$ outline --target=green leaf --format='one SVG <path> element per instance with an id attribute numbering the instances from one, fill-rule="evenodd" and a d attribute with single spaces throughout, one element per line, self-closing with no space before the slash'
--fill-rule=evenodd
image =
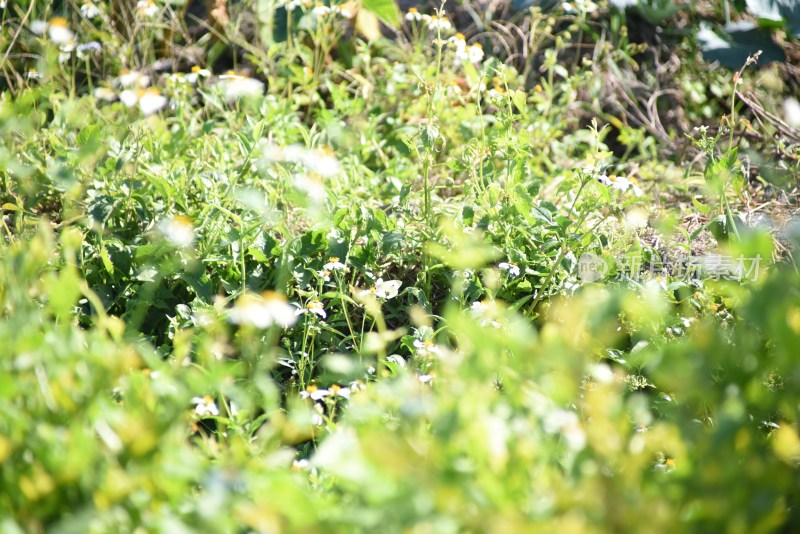
<path id="1" fill-rule="evenodd" d="M 384 23 L 393 28 L 395 28 L 399 25 L 400 19 L 400 14 L 394 0 L 363 0 L 362 5 L 363 9 L 370 11 L 379 17 Z"/>

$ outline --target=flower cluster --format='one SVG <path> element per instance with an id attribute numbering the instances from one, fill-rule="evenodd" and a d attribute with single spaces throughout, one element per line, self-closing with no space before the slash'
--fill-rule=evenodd
<path id="1" fill-rule="evenodd" d="M 248 325 L 263 329 L 275 325 L 287 328 L 295 324 L 297 320 L 297 307 L 289 304 L 284 295 L 271 291 L 267 291 L 259 295 L 246 293 L 239 297 L 234 307 L 230 310 L 228 315 L 229 321 L 235 324 Z"/>

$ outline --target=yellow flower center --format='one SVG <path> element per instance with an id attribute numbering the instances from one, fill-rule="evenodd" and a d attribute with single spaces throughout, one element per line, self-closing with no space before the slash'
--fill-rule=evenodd
<path id="1" fill-rule="evenodd" d="M 56 26 L 65 28 L 68 27 L 68 22 L 65 18 L 61 17 L 55 17 L 51 19 L 50 18 L 49 24 L 52 26 Z"/>
<path id="2" fill-rule="evenodd" d="M 318 388 L 317 386 L 312 384 L 313 385 L 309 385 L 306 389 L 306 392 L 310 394 L 315 392 L 319 389 Z"/>
<path id="3" fill-rule="evenodd" d="M 338 263 L 340 259 L 337 257 L 330 257 L 329 260 L 330 263 Z"/>
<path id="4" fill-rule="evenodd" d="M 414 7 L 410 7 L 408 11 L 410 13 L 417 13 L 418 11 L 418 9 Z"/>
<path id="5" fill-rule="evenodd" d="M 465 38 L 464 34 L 460 33 L 456 33 L 455 37 L 457 40 L 461 40 L 461 41 L 465 40 Z"/>
<path id="6" fill-rule="evenodd" d="M 339 385 L 335 384 L 334 384 L 330 386 L 329 389 L 334 395 L 338 393 L 341 388 Z"/>
<path id="7" fill-rule="evenodd" d="M 194 65 L 193 67 L 192 65 L 191 72 L 193 73 L 197 73 L 201 70 L 199 65 Z"/>

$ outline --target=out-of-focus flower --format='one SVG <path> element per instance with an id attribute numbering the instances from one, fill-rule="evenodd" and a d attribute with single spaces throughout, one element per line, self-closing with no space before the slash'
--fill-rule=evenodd
<path id="1" fill-rule="evenodd" d="M 385 281 L 380 277 L 371 288 L 366 290 L 361 291 L 360 296 L 367 296 L 372 295 L 380 299 L 388 300 L 397 296 L 402 283 L 401 281 L 395 280 L 391 280 Z"/>
<path id="2" fill-rule="evenodd" d="M 312 10 L 312 12 L 315 16 L 322 17 L 326 16 L 331 13 L 331 8 L 318 2 Z"/>
<path id="3" fill-rule="evenodd" d="M 84 59 L 92 54 L 98 53 L 102 51 L 102 46 L 99 42 L 95 41 L 90 42 L 78 45 L 76 49 L 76 54 L 79 59 Z"/>
<path id="4" fill-rule="evenodd" d="M 299 459 L 293 461 L 291 470 L 296 471 L 300 471 L 308 468 L 309 466 L 309 461 L 306 459 Z"/>
<path id="5" fill-rule="evenodd" d="M 165 239 L 175 246 L 181 248 L 185 248 L 189 247 L 194 243 L 195 237 L 192 221 L 190 218 L 184 215 L 176 215 L 161 221 L 159 225 L 159 231 Z"/>
<path id="6" fill-rule="evenodd" d="M 323 305 L 320 301 L 315 299 L 316 300 L 311 300 L 306 304 L 305 308 L 300 308 L 295 311 L 296 315 L 303 315 L 309 313 L 315 314 L 324 319 L 328 316 L 323 307 Z"/>
<path id="7" fill-rule="evenodd" d="M 166 97 L 164 97 L 158 89 L 150 88 L 142 91 L 139 97 L 139 107 L 143 114 L 147 116 L 151 115 L 161 110 L 167 105 L 168 101 Z"/>
<path id="8" fill-rule="evenodd" d="M 417 350 L 417 356 L 425 358 L 426 357 L 437 356 L 441 355 L 441 349 L 431 340 L 414 340 L 413 345 Z"/>
<path id="9" fill-rule="evenodd" d="M 29 26 L 30 31 L 36 35 L 44 35 L 48 28 L 48 23 L 43 20 L 32 20 Z"/>
<path id="10" fill-rule="evenodd" d="M 611 188 L 624 192 L 630 189 L 633 191 L 636 196 L 642 196 L 643 192 L 641 188 L 638 185 L 638 180 L 634 177 L 628 178 L 623 176 L 609 175 L 599 175 L 598 180 L 605 185 Z"/>
<path id="11" fill-rule="evenodd" d="M 195 411 L 199 416 L 208 415 L 219 416 L 219 410 L 217 406 L 212 397 L 207 395 L 202 397 L 193 397 L 191 402 L 195 404 Z"/>
<path id="12" fill-rule="evenodd" d="M 208 78 L 211 74 L 210 70 L 201 68 L 197 65 L 192 67 L 192 68 L 190 73 L 185 74 L 183 79 L 187 82 L 195 86 L 200 78 Z"/>
<path id="13" fill-rule="evenodd" d="M 68 21 L 61 17 L 53 17 L 48 23 L 47 28 L 48 36 L 52 42 L 58 45 L 64 45 L 73 43 L 75 37 L 74 33 L 69 27 Z"/>
<path id="14" fill-rule="evenodd" d="M 500 85 L 496 85 L 487 92 L 487 98 L 494 101 L 501 100 L 505 95 L 505 88 Z"/>
<path id="15" fill-rule="evenodd" d="M 586 436 L 580 425 L 578 417 L 574 412 L 560 409 L 553 409 L 545 417 L 543 421 L 544 430 L 551 434 L 561 433 L 570 449 L 577 450 L 583 449 L 586 443 Z"/>
<path id="16" fill-rule="evenodd" d="M 512 262 L 502 262 L 498 264 L 498 268 L 507 272 L 511 277 L 516 277 L 520 275 L 520 268 L 516 263 Z"/>
<path id="17" fill-rule="evenodd" d="M 147 116 L 154 114 L 165 107 L 168 102 L 167 98 L 162 95 L 158 89 L 149 88 L 147 89 L 136 89 L 138 90 L 127 89 L 121 92 L 119 96 L 121 102 L 130 108 L 138 105 L 143 114 Z"/>
<path id="18" fill-rule="evenodd" d="M 329 387 L 330 394 L 335 397 L 341 397 L 347 399 L 349 399 L 351 395 L 351 392 L 349 388 L 345 387 L 335 384 L 334 384 Z"/>
<path id="19" fill-rule="evenodd" d="M 96 99 L 110 102 L 117 99 L 117 94 L 111 89 L 107 87 L 96 87 L 93 92 L 93 94 Z"/>
<path id="20" fill-rule="evenodd" d="M 138 71 L 130 71 L 122 69 L 115 80 L 115 85 L 124 88 L 145 88 L 149 86 L 150 82 L 150 77 Z"/>
<path id="21" fill-rule="evenodd" d="M 31 68 L 25 73 L 25 77 L 28 79 L 40 79 L 42 78 L 42 74 L 35 69 L 36 68 Z"/>
<path id="22" fill-rule="evenodd" d="M 336 271 L 340 270 L 347 271 L 348 267 L 342 263 L 338 257 L 331 257 L 328 261 L 322 268 L 328 271 Z"/>
<path id="23" fill-rule="evenodd" d="M 415 7 L 411 7 L 405 15 L 404 18 L 406 21 L 417 22 L 421 21 L 423 19 L 423 15 L 419 13 L 418 9 Z"/>
<path id="24" fill-rule="evenodd" d="M 320 176 L 314 173 L 310 174 L 302 173 L 298 173 L 293 176 L 293 186 L 297 189 L 308 195 L 309 199 L 316 203 L 322 202 L 325 198 L 326 194 L 323 182 Z"/>
<path id="25" fill-rule="evenodd" d="M 92 2 L 88 1 L 83 3 L 80 8 L 80 11 L 83 16 L 88 19 L 93 19 L 101 15 L 102 11 Z"/>
<path id="26" fill-rule="evenodd" d="M 484 56 L 483 46 L 479 43 L 474 43 L 468 47 L 466 51 L 468 60 L 473 63 L 478 63 L 483 60 Z"/>
<path id="27" fill-rule="evenodd" d="M 263 96 L 264 86 L 262 81 L 246 76 L 230 72 L 221 76 L 220 75 L 218 84 L 222 91 L 224 98 L 229 102 L 233 102 L 241 98 Z"/>
<path id="28" fill-rule="evenodd" d="M 153 0 L 140 0 L 136 6 L 136 13 L 140 18 L 151 19 L 156 17 L 159 13 L 160 9 Z"/>
<path id="29" fill-rule="evenodd" d="M 787 123 L 794 128 L 800 129 L 800 103 L 795 97 L 791 97 L 784 100 L 783 104 L 784 118 Z"/>
<path id="30" fill-rule="evenodd" d="M 571 14 L 588 13 L 592 13 L 598 9 L 598 5 L 590 0 L 574 0 L 562 3 L 562 9 L 567 13 Z"/>
<path id="31" fill-rule="evenodd" d="M 239 297 L 234 307 L 229 311 L 229 320 L 235 324 L 245 324 L 261 328 L 267 328 L 275 324 L 287 329 L 297 322 L 296 307 L 288 303 L 284 296 L 276 292 L 268 291 L 258 295 L 247 293 Z"/>
<path id="32" fill-rule="evenodd" d="M 306 390 L 300 393 L 301 398 L 310 398 L 315 401 L 320 400 L 332 393 L 327 389 L 319 389 L 317 385 L 312 384 L 312 385 L 307 386 Z"/>
<path id="33" fill-rule="evenodd" d="M 422 19 L 426 24 L 429 31 L 445 33 L 450 31 L 452 29 L 452 25 L 448 19 L 444 17 L 439 17 L 435 15 L 423 15 Z"/>

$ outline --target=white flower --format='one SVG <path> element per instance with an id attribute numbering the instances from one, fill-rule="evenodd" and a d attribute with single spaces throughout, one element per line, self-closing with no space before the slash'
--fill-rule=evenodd
<path id="1" fill-rule="evenodd" d="M 439 32 L 444 33 L 452 29 L 452 25 L 448 19 L 444 17 L 438 17 L 435 15 L 423 15 L 422 20 L 426 23 L 429 30 L 433 32 Z"/>
<path id="2" fill-rule="evenodd" d="M 783 103 L 784 118 L 787 123 L 794 128 L 800 128 L 800 103 L 795 97 L 786 98 Z"/>
<path id="3" fill-rule="evenodd" d="M 475 63 L 479 63 L 484 57 L 484 53 L 482 45 L 479 43 L 474 43 L 467 48 L 467 57 L 470 62 Z"/>
<path id="4" fill-rule="evenodd" d="M 404 18 L 407 21 L 418 22 L 423 19 L 423 15 L 419 13 L 418 9 L 415 7 L 411 7 L 405 15 Z"/>
<path id="5" fill-rule="evenodd" d="M 577 414 L 570 411 L 559 409 L 553 409 L 545 417 L 543 421 L 544 430 L 551 434 L 560 433 L 564 438 L 570 448 L 574 450 L 579 450 L 583 449 L 586 443 L 586 438 L 585 434 L 581 428 Z"/>
<path id="6" fill-rule="evenodd" d="M 313 15 L 320 17 L 324 17 L 331 13 L 331 8 L 327 6 L 317 3 L 312 10 Z"/>
<path id="7" fill-rule="evenodd" d="M 294 460 L 292 466 L 292 470 L 295 471 L 300 471 L 308 468 L 309 466 L 309 461 L 306 459 L 301 459 L 297 460 Z"/>
<path id="8" fill-rule="evenodd" d="M 465 35 L 459 32 L 454 35 L 447 40 L 448 44 L 452 47 L 458 52 L 463 51 L 467 47 Z"/>
<path id="9" fill-rule="evenodd" d="M 168 102 L 167 98 L 162 95 L 157 89 L 145 89 L 138 96 L 138 103 L 140 108 L 144 115 L 148 116 L 153 114 L 164 108 Z"/>
<path id="10" fill-rule="evenodd" d="M 391 355 L 387 356 L 386 360 L 389 362 L 396 364 L 398 367 L 405 368 L 406 364 L 406 363 L 405 359 L 401 356 L 396 354 Z"/>
<path id="11" fill-rule="evenodd" d="M 341 397 L 346 399 L 350 399 L 351 394 L 351 390 L 349 388 L 340 386 L 336 384 L 332 384 L 329 388 L 330 393 L 335 397 Z"/>
<path id="12" fill-rule="evenodd" d="M 562 7 L 566 13 L 574 14 L 581 13 L 590 13 L 596 11 L 598 8 L 597 4 L 596 4 L 590 0 L 572 0 L 574 1 L 562 3 Z"/>
<path id="13" fill-rule="evenodd" d="M 328 262 L 322 267 L 327 271 L 336 271 L 340 270 L 347 271 L 348 267 L 339 261 L 339 257 L 330 257 Z"/>
<path id="14" fill-rule="evenodd" d="M 120 93 L 119 98 L 122 103 L 129 108 L 134 107 L 138 102 L 138 96 L 135 90 L 126 89 Z"/>
<path id="15" fill-rule="evenodd" d="M 636 196 L 641 196 L 643 193 L 642 189 L 638 186 L 638 181 L 633 177 L 629 178 L 621 176 L 612 175 L 608 176 L 604 174 L 598 177 L 598 180 L 605 185 L 622 192 L 632 189 L 632 190 Z"/>
<path id="16" fill-rule="evenodd" d="M 396 280 L 384 281 L 380 277 L 371 288 L 360 292 L 361 297 L 365 296 L 372 295 L 378 298 L 387 300 L 396 297 L 403 282 Z"/>
<path id="17" fill-rule="evenodd" d="M 311 171 L 316 173 L 325 178 L 329 178 L 338 174 L 341 170 L 339 163 L 332 149 L 328 147 L 321 147 L 315 150 L 305 150 L 301 157 L 301 163 Z"/>
<path id="18" fill-rule="evenodd" d="M 240 75 L 233 73 L 229 73 L 219 77 L 220 81 L 218 84 L 222 90 L 223 95 L 228 102 L 233 102 L 241 98 L 263 96 L 264 85 L 261 81 L 244 75 Z"/>
<path id="19" fill-rule="evenodd" d="M 512 262 L 502 262 L 497 265 L 500 269 L 508 272 L 510 276 L 515 277 L 520 276 L 520 269 L 516 263 Z"/>
<path id="20" fill-rule="evenodd" d="M 153 0 L 140 0 L 136 6 L 136 12 L 139 17 L 144 18 L 151 19 L 155 17 L 159 14 L 160 9 Z"/>
<path id="21" fill-rule="evenodd" d="M 318 174 L 312 174 L 298 173 L 293 176 L 293 184 L 295 188 L 304 193 L 315 203 L 320 203 L 325 200 L 326 194 L 325 188 L 322 180 Z"/>
<path id="22" fill-rule="evenodd" d="M 285 9 L 288 11 L 292 11 L 299 7 L 308 8 L 311 4 L 311 0 L 291 0 L 285 4 Z"/>
<path id="23" fill-rule="evenodd" d="M 349 389 L 352 391 L 362 391 L 366 389 L 366 385 L 364 383 L 359 380 L 354 380 L 356 381 L 352 381 L 349 385 Z"/>
<path id="24" fill-rule="evenodd" d="M 83 16 L 88 19 L 94 19 L 102 14 L 101 10 L 91 2 L 86 2 L 81 5 L 80 11 Z"/>
<path id="25" fill-rule="evenodd" d="M 123 69 L 119 73 L 115 81 L 115 84 L 120 87 L 127 88 L 145 88 L 149 86 L 150 82 L 150 77 L 141 73 L 138 71 L 128 71 Z"/>
<path id="26" fill-rule="evenodd" d="M 117 96 L 115 92 L 111 89 L 107 87 L 96 87 L 93 92 L 93 96 L 98 100 L 101 100 L 110 102 L 116 100 Z"/>
<path id="27" fill-rule="evenodd" d="M 417 377 L 419 381 L 420 382 L 424 384 L 427 384 L 432 382 L 434 378 L 434 374 L 421 374 Z"/>
<path id="28" fill-rule="evenodd" d="M 43 77 L 42 74 L 35 69 L 32 68 L 26 72 L 25 75 L 27 79 L 40 79 Z"/>
<path id="29" fill-rule="evenodd" d="M 50 19 L 47 29 L 50 40 L 57 45 L 62 45 L 71 44 L 74 39 L 74 32 L 69 27 L 68 22 L 65 18 L 58 17 Z"/>
<path id="30" fill-rule="evenodd" d="M 183 79 L 187 82 L 195 86 L 200 78 L 208 78 L 211 74 L 210 70 L 201 68 L 196 65 L 192 67 L 191 72 L 184 75 Z"/>
<path id="31" fill-rule="evenodd" d="M 318 300 L 310 300 L 306 305 L 305 309 L 301 308 L 296 310 L 295 314 L 299 316 L 309 313 L 315 314 L 324 319 L 327 315 L 323 307 L 323 304 Z"/>
<path id="32" fill-rule="evenodd" d="M 268 291 L 258 295 L 247 293 L 239 297 L 235 305 L 229 312 L 229 320 L 235 324 L 245 324 L 261 328 L 267 328 L 275 324 L 285 328 L 292 326 L 297 321 L 296 308 L 287 302 L 284 296 L 275 292 Z"/>
<path id="33" fill-rule="evenodd" d="M 36 35 L 43 35 L 47 31 L 48 27 L 48 22 L 41 20 L 32 20 L 29 26 L 30 31 Z"/>
<path id="34" fill-rule="evenodd" d="M 487 92 L 487 99 L 497 101 L 502 99 L 505 95 L 505 90 L 503 86 L 499 85 L 495 85 L 494 87 Z"/>
<path id="35" fill-rule="evenodd" d="M 414 340 L 413 345 L 417 350 L 417 355 L 421 357 L 425 357 L 436 356 L 441 355 L 441 349 L 431 340 L 421 341 L 423 340 Z"/>
<path id="36" fill-rule="evenodd" d="M 206 415 L 208 414 L 216 416 L 219 415 L 219 410 L 216 404 L 210 396 L 207 395 L 203 397 L 193 397 L 191 402 L 195 404 L 195 412 L 199 415 Z"/>
<path id="37" fill-rule="evenodd" d="M 487 301 L 476 301 L 471 304 L 470 312 L 473 317 L 479 320 L 481 326 L 485 326 L 489 325 L 499 329 L 502 325 L 497 321 L 490 318 L 497 313 L 497 307 L 495 303 Z"/>
<path id="38" fill-rule="evenodd" d="M 323 416 L 324 412 L 324 406 L 319 403 L 314 403 L 313 410 L 311 418 L 311 423 L 315 426 L 321 426 L 324 424 L 324 420 Z"/>
<path id="39" fill-rule="evenodd" d="M 182 215 L 178 215 L 162 220 L 159 224 L 159 232 L 173 245 L 180 248 L 186 248 L 191 246 L 194 242 L 195 238 L 193 224 L 189 217 Z"/>
<path id="40" fill-rule="evenodd" d="M 321 389 L 316 386 L 312 384 L 307 387 L 306 390 L 300 393 L 301 398 L 305 399 L 310 398 L 315 401 L 320 400 L 331 394 L 330 390 L 326 389 Z"/>
<path id="41" fill-rule="evenodd" d="M 88 55 L 101 52 L 102 51 L 102 47 L 98 41 L 92 41 L 87 43 L 81 44 L 77 46 L 77 55 L 79 59 L 85 59 Z"/>

